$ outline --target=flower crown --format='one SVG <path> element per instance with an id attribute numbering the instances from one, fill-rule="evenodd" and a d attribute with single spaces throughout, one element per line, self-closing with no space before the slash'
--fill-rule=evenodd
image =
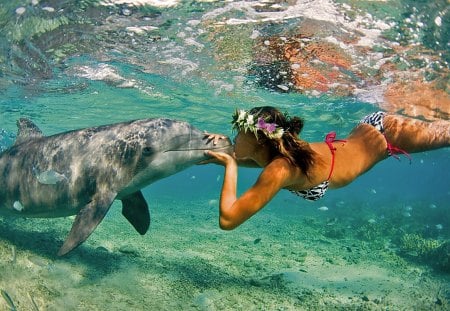
<path id="1" fill-rule="evenodd" d="M 274 123 L 267 123 L 262 117 L 258 117 L 255 121 L 255 116 L 251 114 L 245 110 L 236 110 L 233 116 L 232 124 L 234 129 L 240 130 L 245 132 L 250 131 L 257 136 L 257 131 L 259 130 L 263 132 L 269 139 L 281 138 L 284 132 L 283 128 Z"/>

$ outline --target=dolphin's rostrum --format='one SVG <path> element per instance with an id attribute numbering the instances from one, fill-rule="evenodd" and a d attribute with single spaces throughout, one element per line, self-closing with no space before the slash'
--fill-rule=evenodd
<path id="1" fill-rule="evenodd" d="M 18 121 L 18 133 L 16 143 L 0 155 L 0 213 L 4 215 L 13 215 L 27 217 L 62 217 L 77 214 L 70 232 L 57 255 L 64 255 L 86 240 L 104 217 L 114 200 L 118 199 L 122 201 L 122 213 L 140 234 L 146 234 L 150 224 L 150 216 L 147 204 L 140 190 L 155 181 L 178 172 L 207 158 L 204 150 L 217 149 L 229 151 L 231 144 L 228 139 L 221 140 L 215 145 L 205 138 L 205 133 L 185 122 L 162 118 L 138 120 L 71 131 L 46 137 L 34 123 L 23 118 Z"/>

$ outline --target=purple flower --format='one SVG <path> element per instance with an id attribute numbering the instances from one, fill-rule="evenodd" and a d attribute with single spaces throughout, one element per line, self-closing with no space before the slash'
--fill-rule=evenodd
<path id="1" fill-rule="evenodd" d="M 274 123 L 266 123 L 262 117 L 258 118 L 258 119 L 256 127 L 259 129 L 261 129 L 266 130 L 269 134 L 274 132 L 276 129 L 276 124 Z"/>
<path id="2" fill-rule="evenodd" d="M 276 124 L 274 123 L 268 123 L 270 124 L 266 124 L 266 129 L 269 133 L 273 133 L 276 129 Z"/>
<path id="3" fill-rule="evenodd" d="M 256 127 L 259 129 L 265 129 L 266 123 L 263 118 L 259 117 L 257 121 L 257 123 Z"/>

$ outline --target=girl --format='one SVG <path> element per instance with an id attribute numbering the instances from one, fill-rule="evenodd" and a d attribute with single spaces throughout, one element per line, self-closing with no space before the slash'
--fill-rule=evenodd
<path id="1" fill-rule="evenodd" d="M 282 189 L 286 189 L 308 200 L 318 200 L 325 194 L 328 188 L 337 188 L 345 186 L 367 171 L 378 162 L 390 156 L 398 157 L 400 153 L 410 158 L 409 153 L 420 152 L 450 146 L 450 121 L 426 122 L 395 115 L 390 115 L 380 111 L 364 117 L 345 140 L 337 140 L 334 132 L 329 133 L 323 142 L 309 143 L 298 138 L 304 123 L 300 117 L 289 117 L 273 107 L 257 107 L 248 111 L 240 110 L 234 114 L 232 124 L 237 133 L 233 155 L 221 152 L 207 151 L 207 154 L 226 167 L 220 200 L 220 228 L 227 230 L 232 230 L 244 222 L 260 210 Z M 238 165 L 262 167 L 263 169 L 255 184 L 238 198 L 236 194 Z M 208 138 L 216 140 L 223 137 L 211 134 Z"/>

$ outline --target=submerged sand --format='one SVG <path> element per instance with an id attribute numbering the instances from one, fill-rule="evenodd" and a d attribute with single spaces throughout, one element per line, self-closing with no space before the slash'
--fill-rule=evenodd
<path id="1" fill-rule="evenodd" d="M 293 217 L 292 212 L 282 215 L 270 207 L 233 232 L 222 232 L 217 225 L 217 201 L 204 199 L 181 201 L 177 199 L 161 197 L 155 200 L 149 200 L 152 211 L 152 224 L 150 232 L 140 237 L 120 214 L 120 202 L 115 202 L 110 212 L 90 238 L 80 247 L 65 257 L 57 258 L 56 253 L 71 226 L 72 219 L 20 219 L 0 218 L 0 289 L 10 297 L 17 310 L 331 310 L 450 310 L 450 276 L 425 265 L 413 262 L 399 256 L 395 250 L 388 246 L 373 245 L 369 242 L 345 237 L 330 238 L 323 235 L 323 227 L 332 226 L 339 219 L 330 220 L 315 214 Z M 5 297 L 0 297 L 0 310 L 10 310 Z"/>

